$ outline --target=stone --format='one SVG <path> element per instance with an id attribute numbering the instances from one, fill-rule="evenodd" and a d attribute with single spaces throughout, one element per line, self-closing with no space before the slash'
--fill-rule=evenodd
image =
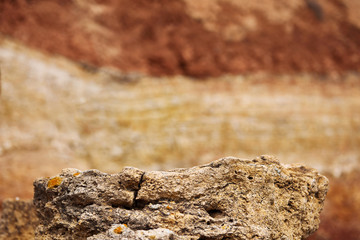
<path id="1" fill-rule="evenodd" d="M 244 160 L 232 157 L 223 158 L 208 164 L 187 169 L 176 169 L 169 171 L 145 171 L 128 167 L 116 174 L 108 174 L 95 170 L 81 171 L 74 169 L 65 169 L 57 177 L 37 179 L 34 183 L 35 188 L 34 201 L 40 222 L 36 230 L 36 239 L 290 239 L 304 239 L 319 228 L 319 217 L 328 189 L 328 179 L 312 169 L 301 166 L 287 166 L 280 164 L 278 160 L 270 156 L 262 156 L 251 160 Z"/>
<path id="2" fill-rule="evenodd" d="M 104 234 L 99 234 L 92 237 L 87 238 L 88 240 L 111 239 L 134 239 L 141 240 L 158 239 L 165 240 L 182 239 L 186 239 L 179 236 L 172 231 L 167 229 L 160 228 L 156 229 L 144 230 L 135 230 L 135 231 L 131 229 L 125 224 L 115 224 Z"/>
<path id="3" fill-rule="evenodd" d="M 2 206 L 2 213 L 0 223 L 0 239 L 3 240 L 31 239 L 34 239 L 35 229 L 39 222 L 36 213 L 34 205 L 32 200 L 8 199 L 3 201 Z"/>

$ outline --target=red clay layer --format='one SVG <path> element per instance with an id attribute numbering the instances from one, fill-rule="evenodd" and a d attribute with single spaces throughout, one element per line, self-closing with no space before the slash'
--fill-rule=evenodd
<path id="1" fill-rule="evenodd" d="M 65 0 L 61 1 L 49 0 L 15 0 L 13 1 L 0 1 L 0 32 L 19 40 L 28 45 L 50 53 L 62 55 L 77 61 L 97 66 L 113 66 L 125 71 L 134 71 L 157 75 L 169 75 L 180 74 L 198 77 L 215 76 L 227 73 L 244 73 L 263 71 L 279 73 L 310 72 L 324 73 L 360 70 L 360 28 L 349 20 L 349 9 L 342 0 L 318 1 L 324 12 L 320 15 L 310 7 L 304 6 L 297 9 L 288 21 L 278 23 L 272 22 L 260 11 L 250 11 L 250 15 L 257 20 L 257 28 L 240 40 L 225 38 L 221 31 L 226 28 L 240 16 L 244 16 L 244 11 L 229 1 L 219 1 L 214 30 L 206 29 L 204 20 L 190 15 L 185 2 L 181 0 L 173 1 L 159 0 L 155 1 L 137 0 L 125 0 L 89 1 L 81 6 L 80 1 Z M 334 9 L 327 13 L 326 9 Z"/>

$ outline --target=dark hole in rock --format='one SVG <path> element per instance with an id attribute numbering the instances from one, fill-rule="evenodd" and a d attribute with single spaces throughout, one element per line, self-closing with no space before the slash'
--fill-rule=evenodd
<path id="1" fill-rule="evenodd" d="M 316 198 L 319 198 L 320 196 L 319 192 L 316 192 L 315 195 Z"/>
<path id="2" fill-rule="evenodd" d="M 197 240 L 215 240 L 215 238 L 208 237 L 204 236 L 202 236 Z"/>
<path id="3" fill-rule="evenodd" d="M 216 209 L 210 209 L 212 210 L 207 210 L 208 214 L 213 218 L 220 218 L 224 217 L 224 213 L 220 210 Z"/>
<path id="4" fill-rule="evenodd" d="M 117 202 L 112 202 L 111 205 L 111 207 L 116 208 L 123 208 L 124 207 L 123 204 L 121 204 Z"/>
<path id="5" fill-rule="evenodd" d="M 132 209 L 135 209 L 140 210 L 144 208 L 148 205 L 148 202 L 141 200 L 135 200 L 134 205 L 133 207 L 132 205 Z M 156 204 L 155 202 L 154 204 Z"/>
<path id="6" fill-rule="evenodd" d="M 222 240 L 228 240 L 232 238 L 222 237 L 224 238 L 215 238 L 203 236 L 202 236 L 197 240 L 219 240 L 217 239 Z"/>

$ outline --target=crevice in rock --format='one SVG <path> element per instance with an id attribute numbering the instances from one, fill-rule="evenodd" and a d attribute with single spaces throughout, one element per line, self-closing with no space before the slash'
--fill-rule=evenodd
<path id="1" fill-rule="evenodd" d="M 215 240 L 215 238 L 205 237 L 207 236 L 202 236 L 197 240 Z"/>
<path id="2" fill-rule="evenodd" d="M 110 203 L 112 208 L 121 208 L 129 210 L 133 209 L 132 208 L 123 204 L 123 203 L 116 202 L 112 202 Z"/>
<path id="3" fill-rule="evenodd" d="M 222 240 L 226 240 L 231 238 L 223 237 L 224 238 L 213 237 L 199 236 L 201 237 L 197 240 L 218 240 L 216 239 Z"/>
<path id="4" fill-rule="evenodd" d="M 142 201 L 137 200 L 137 196 L 139 191 L 140 191 L 142 182 L 143 182 L 143 178 L 146 172 L 143 172 L 141 176 L 139 181 L 137 190 L 134 191 L 133 208 L 143 208 L 145 205 L 146 204 Z"/>
<path id="5" fill-rule="evenodd" d="M 222 185 L 221 189 L 224 189 L 231 185 L 236 185 L 236 183 L 232 182 L 228 182 L 230 183 L 226 183 L 223 187 Z"/>

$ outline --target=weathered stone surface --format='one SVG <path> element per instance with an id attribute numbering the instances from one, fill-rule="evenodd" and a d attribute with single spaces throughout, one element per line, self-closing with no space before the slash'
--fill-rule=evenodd
<path id="1" fill-rule="evenodd" d="M 16 200 L 9 199 L 2 202 L 2 213 L 0 223 L 0 239 L 3 240 L 31 239 L 34 239 L 35 228 L 38 224 L 38 217 L 37 219 L 35 208 L 32 200 L 22 200 L 14 199 Z"/>
<path id="2" fill-rule="evenodd" d="M 111 239 L 134 239 L 139 240 L 158 239 L 165 240 L 182 239 L 186 239 L 185 237 L 181 237 L 176 234 L 172 231 L 171 230 L 162 228 L 146 230 L 135 230 L 135 231 L 131 229 L 125 224 L 115 224 L 104 234 L 104 233 L 100 234 L 87 238 L 88 240 Z"/>
<path id="3" fill-rule="evenodd" d="M 328 179 L 307 167 L 285 166 L 272 157 L 263 156 L 252 160 L 243 160 L 231 157 L 220 159 L 209 164 L 188 169 L 177 169 L 165 172 L 155 171 L 146 172 L 133 168 L 126 168 L 118 174 L 107 174 L 94 170 L 82 172 L 75 169 L 65 169 L 58 177 L 40 179 L 34 182 L 35 190 L 34 201 L 40 220 L 40 224 L 36 231 L 36 239 L 207 239 L 303 239 L 316 231 L 319 225 L 319 217 L 328 188 Z"/>

